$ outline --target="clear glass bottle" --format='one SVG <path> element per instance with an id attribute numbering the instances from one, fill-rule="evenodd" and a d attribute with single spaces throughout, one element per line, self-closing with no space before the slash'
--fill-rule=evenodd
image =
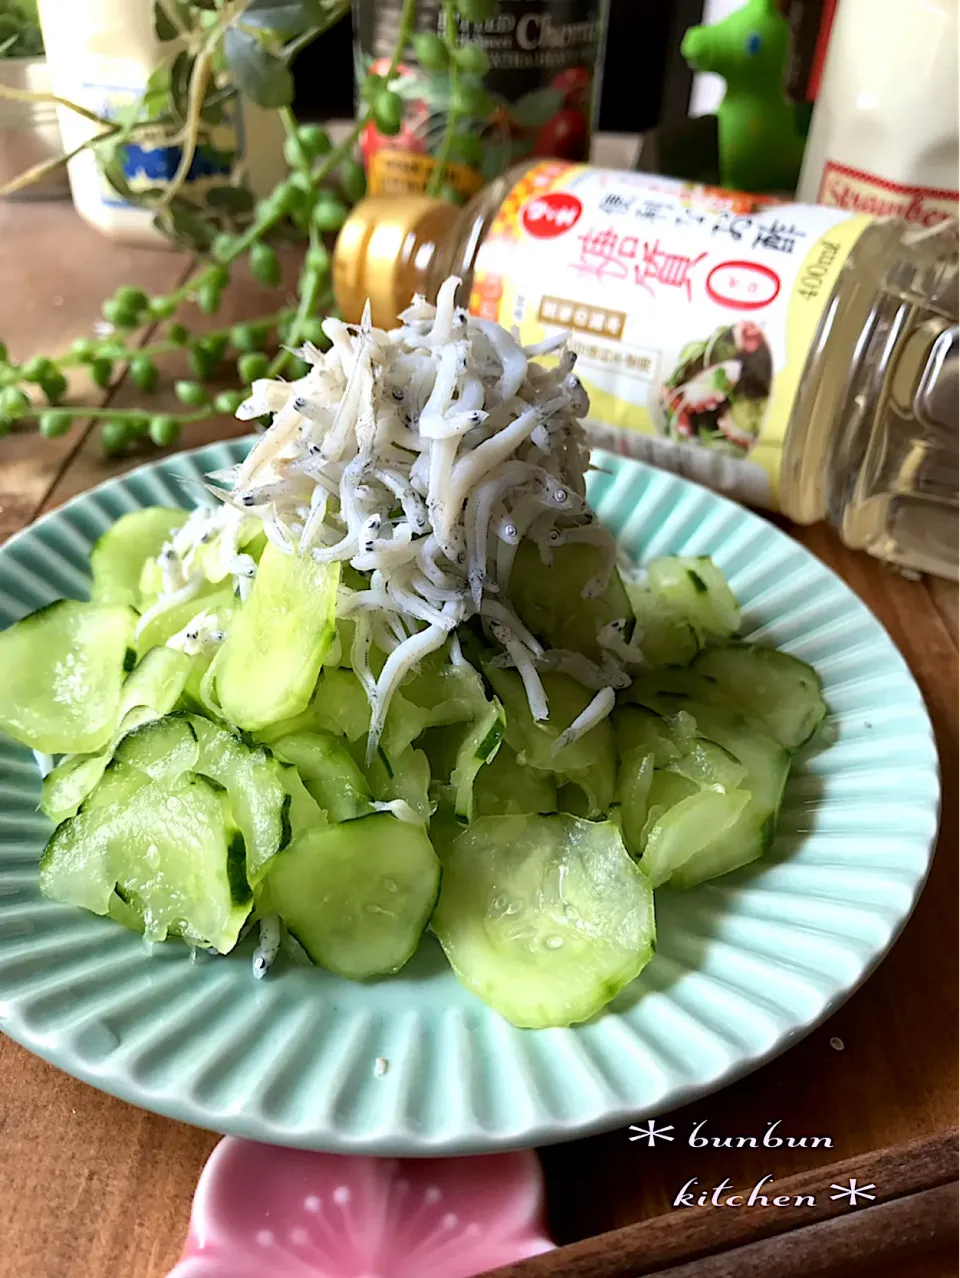
<path id="1" fill-rule="evenodd" d="M 357 206 L 342 230 L 334 258 L 334 286 L 343 315 L 356 321 L 369 297 L 375 324 L 389 328 L 415 291 L 433 296 L 444 277 L 459 274 L 472 311 L 518 327 L 525 343 L 568 326 L 592 407 L 587 427 L 598 444 L 672 468 L 747 501 L 778 509 L 800 524 L 829 519 L 846 543 L 910 572 L 958 576 L 958 224 L 950 219 L 921 229 L 897 219 L 854 218 L 836 209 L 778 204 L 634 174 L 619 174 L 550 162 L 513 168 L 460 209 L 422 197 L 369 199 Z"/>

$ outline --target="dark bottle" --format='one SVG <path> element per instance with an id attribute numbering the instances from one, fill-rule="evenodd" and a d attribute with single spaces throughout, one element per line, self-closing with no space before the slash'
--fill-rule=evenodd
<path id="1" fill-rule="evenodd" d="M 443 164 L 442 184 L 465 200 L 511 165 L 526 158 L 553 157 L 577 161 L 587 158 L 599 95 L 599 81 L 609 0 L 501 0 L 497 15 L 481 23 L 460 22 L 459 37 L 482 47 L 490 67 L 481 77 L 458 68 L 454 85 L 448 70 L 434 70 L 418 65 L 411 50 L 405 50 L 394 86 L 405 102 L 400 132 L 388 137 L 369 124 L 359 140 L 371 195 L 422 194 L 438 162 Z M 354 0 L 355 59 L 358 77 L 381 73 L 389 65 L 398 35 L 402 0 Z M 417 31 L 443 33 L 443 7 L 434 0 L 416 4 Z M 472 87 L 485 90 L 474 114 L 470 109 L 457 111 L 454 136 L 444 142 L 451 104 L 470 107 Z"/>

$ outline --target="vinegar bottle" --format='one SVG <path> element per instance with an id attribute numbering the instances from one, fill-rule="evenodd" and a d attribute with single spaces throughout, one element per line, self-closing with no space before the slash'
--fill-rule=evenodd
<path id="1" fill-rule="evenodd" d="M 458 275 L 471 311 L 517 329 L 525 345 L 566 330 L 591 406 L 586 426 L 594 444 L 677 471 L 749 503 L 779 510 L 800 524 L 829 519 L 846 543 L 910 572 L 958 577 L 958 223 L 946 216 L 922 226 L 832 208 L 782 203 L 643 174 L 607 171 L 556 160 L 515 166 L 461 209 L 421 196 L 366 199 L 356 207 L 342 229 L 334 257 L 334 285 L 341 312 L 356 321 L 369 297 L 375 324 L 390 328 L 415 291 L 433 297 L 444 277 Z"/>

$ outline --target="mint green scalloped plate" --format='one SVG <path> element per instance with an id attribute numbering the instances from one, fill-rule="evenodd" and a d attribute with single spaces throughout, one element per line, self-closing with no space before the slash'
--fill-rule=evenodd
<path id="1" fill-rule="evenodd" d="M 686 894 L 658 893 L 659 952 L 640 978 L 593 1022 L 571 1030 L 515 1030 L 457 984 L 432 937 L 397 978 L 352 984 L 322 970 L 282 967 L 263 981 L 252 979 L 249 953 L 195 961 L 178 943 L 163 944 L 147 955 L 139 938 L 109 921 L 45 901 L 39 896 L 37 862 L 50 827 L 36 810 L 40 787 L 32 756 L 6 740 L 0 741 L 0 1027 L 25 1046 L 78 1078 L 150 1110 L 211 1129 L 281 1144 L 376 1154 L 464 1153 L 567 1139 L 661 1112 L 715 1090 L 781 1052 L 836 1008 L 875 967 L 909 916 L 927 873 L 938 817 L 938 770 L 931 728 L 919 691 L 887 634 L 848 588 L 814 557 L 757 516 L 680 478 L 602 454 L 591 478 L 591 501 L 630 555 L 713 554 L 742 604 L 744 635 L 782 648 L 813 664 L 823 679 L 835 741 L 828 749 L 795 761 L 775 844 L 763 862 Z M 241 440 L 162 460 L 84 494 L 13 539 L 0 552 L 0 628 L 62 595 L 85 595 L 89 547 L 116 516 L 149 503 L 192 504 L 201 474 L 233 463 L 249 446 Z"/>

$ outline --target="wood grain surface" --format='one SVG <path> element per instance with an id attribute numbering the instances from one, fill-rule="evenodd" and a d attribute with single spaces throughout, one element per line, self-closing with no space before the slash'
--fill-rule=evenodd
<path id="1" fill-rule="evenodd" d="M 846 551 L 830 528 L 816 526 L 793 534 L 842 576 L 885 625 L 918 680 L 933 718 L 942 760 L 944 813 L 930 881 L 900 940 L 869 981 L 826 1023 L 765 1068 L 669 1117 L 677 1139 L 651 1150 L 621 1131 L 543 1150 L 552 1235 L 563 1244 L 672 1212 L 674 1197 L 692 1176 L 707 1190 L 724 1179 L 748 1189 L 764 1176 L 811 1175 L 839 1160 L 863 1155 L 864 1176 L 880 1183 L 884 1165 L 878 1150 L 954 1128 L 957 1111 L 957 587 L 947 582 L 910 581 L 861 554 Z M 192 1189 L 217 1136 L 143 1112 L 66 1076 L 0 1035 L 0 1278 L 163 1278 L 184 1242 Z M 90 333 L 101 299 L 120 283 L 138 282 L 153 290 L 171 289 L 183 276 L 185 261 L 173 253 L 119 249 L 83 224 L 67 203 L 11 204 L 0 201 L 0 335 L 17 358 L 65 349 L 72 338 Z M 65 439 L 50 442 L 20 431 L 0 441 L 0 541 L 69 496 L 146 459 L 143 454 L 105 463 L 87 424 L 79 422 Z M 829 1137 L 829 1146 L 697 1149 L 686 1142 L 694 1123 L 705 1121 L 710 1136 L 761 1136 L 776 1119 L 782 1134 Z M 877 1278 L 948 1278 L 947 1261 L 931 1252 L 915 1272 L 908 1261 L 870 1271 Z M 242 282 L 225 297 L 226 318 L 259 313 L 264 299 Z M 187 431 L 184 448 L 243 431 L 239 423 L 220 419 Z M 704 1276 L 779 1273 L 778 1264 L 759 1253 L 753 1268 L 703 1270 Z M 137 392 L 122 383 L 108 393 L 119 402 L 136 402 Z M 160 409 L 173 400 L 167 389 L 148 402 Z M 702 1272 L 683 1266 L 668 1271 L 676 1278 Z"/>
<path id="2" fill-rule="evenodd" d="M 936 1272 L 937 1252 L 955 1251 L 958 1158 L 956 1129 L 799 1173 L 762 1188 L 768 1204 L 726 1206 L 730 1189 L 715 1194 L 703 1206 L 685 1207 L 490 1272 L 490 1278 L 686 1278 L 686 1274 L 714 1278 L 729 1274 L 739 1278 L 775 1274 L 777 1278 L 824 1278 L 830 1274 L 873 1273 L 883 1265 L 896 1262 L 903 1278 L 914 1268 L 928 1278 Z M 849 1184 L 860 1186 L 869 1194 L 854 1205 L 841 1192 Z"/>

